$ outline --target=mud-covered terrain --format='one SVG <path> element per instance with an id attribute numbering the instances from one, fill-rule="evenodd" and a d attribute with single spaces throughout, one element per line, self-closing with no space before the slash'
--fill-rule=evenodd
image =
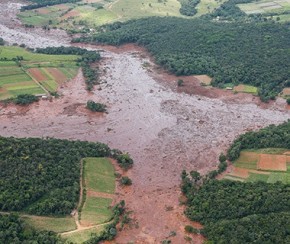
<path id="1" fill-rule="evenodd" d="M 262 105 L 249 95 L 233 95 L 230 91 L 216 96 L 207 96 L 176 89 L 176 77 L 164 75 L 162 72 L 156 73 L 152 67 L 150 72 L 144 64 L 150 63 L 150 59 L 139 52 L 125 48 L 119 48 L 117 52 L 112 48 L 102 52 L 103 60 L 100 68 L 103 73 L 100 80 L 101 84 L 91 93 L 86 92 L 82 72 L 78 73 L 77 77 L 59 90 L 61 97 L 52 101 L 41 101 L 28 107 L 20 107 L 12 105 L 2 106 L 0 112 L 0 135 L 5 136 L 28 137 L 52 137 L 93 141 L 100 141 L 106 143 L 111 147 L 116 148 L 129 152 L 135 161 L 135 165 L 129 174 L 133 181 L 133 185 L 127 189 L 120 190 L 118 198 L 125 199 L 127 205 L 133 212 L 132 216 L 135 220 L 135 226 L 118 234 L 117 243 L 127 243 L 131 241 L 138 243 L 159 243 L 175 231 L 177 236 L 169 238 L 175 243 L 184 243 L 184 225 L 190 224 L 183 214 L 183 207 L 179 205 L 180 190 L 179 186 L 181 169 L 198 170 L 205 173 L 214 168 L 217 164 L 218 155 L 226 150 L 236 136 L 246 131 L 280 123 L 290 118 L 290 112 L 284 109 L 285 100 L 279 100 L 266 106 Z M 30 31 L 18 26 L 16 30 L 19 35 L 27 35 L 28 39 L 19 39 L 19 36 L 11 35 L 15 29 L 1 20 L 0 31 L 0 36 L 11 43 L 24 43 L 30 47 L 67 44 L 66 39 L 59 37 L 59 42 L 55 43 L 55 34 L 51 38 L 49 31 L 45 36 L 46 43 L 42 43 L 36 36 L 41 35 L 36 30 L 30 35 Z M 108 104 L 108 114 L 94 114 L 85 109 L 85 104 L 89 99 Z M 202 238 L 195 235 L 195 243 L 200 243 Z M 9 8 L 13 1 L 9 3 L 0 5 Z M 185 87 L 191 87 L 188 81 Z"/>

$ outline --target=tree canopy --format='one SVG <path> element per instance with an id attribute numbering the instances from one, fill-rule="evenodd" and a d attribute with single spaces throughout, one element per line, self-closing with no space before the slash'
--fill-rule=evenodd
<path id="1" fill-rule="evenodd" d="M 255 22 L 215 22 L 202 19 L 186 19 L 171 17 L 153 17 L 143 19 L 129 21 L 125 23 L 115 23 L 102 28 L 103 32 L 86 38 L 78 38 L 73 41 L 82 41 L 104 43 L 115 45 L 119 45 L 127 43 L 136 43 L 145 47 L 154 55 L 156 62 L 171 72 L 178 75 L 206 74 L 213 77 L 213 85 L 221 87 L 228 83 L 236 84 L 243 83 L 259 87 L 259 95 L 263 100 L 274 99 L 277 94 L 285 87 L 290 87 L 290 55 L 287 54 L 290 47 L 290 30 L 287 25 L 271 23 Z"/>

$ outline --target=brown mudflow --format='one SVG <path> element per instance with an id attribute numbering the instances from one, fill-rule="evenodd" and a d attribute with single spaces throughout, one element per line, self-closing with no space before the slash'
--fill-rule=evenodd
<path id="1" fill-rule="evenodd" d="M 62 98 L 51 101 L 41 101 L 26 108 L 10 105 L 6 107 L 2 106 L 0 112 L 0 135 L 5 136 L 28 137 L 52 137 L 76 140 L 100 141 L 108 144 L 111 148 L 117 148 L 129 152 L 136 163 L 129 174 L 134 183 L 131 187 L 118 190 L 117 198 L 125 200 L 135 219 L 135 226 L 119 233 L 116 242 L 121 243 L 127 243 L 132 240 L 138 243 L 158 243 L 168 237 L 172 231 L 176 232 L 176 236 L 170 238 L 173 243 L 184 243 L 184 226 L 190 223 L 183 214 L 184 208 L 179 205 L 180 189 L 180 174 L 182 169 L 195 170 L 205 173 L 216 167 L 219 153 L 226 150 L 236 136 L 249 130 L 256 129 L 272 124 L 278 124 L 290 118 L 290 112 L 283 109 L 285 102 L 281 100 L 267 105 L 260 104 L 259 100 L 248 95 L 237 95 L 215 89 L 201 88 L 195 79 L 185 78 L 185 86 L 177 89 L 176 81 L 178 78 L 156 70 L 148 57 L 138 49 L 132 50 L 131 46 L 126 46 L 122 48 L 110 48 L 103 52 L 101 84 L 91 94 L 86 91 L 81 71 L 76 78 L 59 89 Z M 85 109 L 85 104 L 89 99 L 108 104 L 108 114 L 94 114 Z M 9 36 L 11 43 L 15 42 L 22 43 L 16 35 L 12 36 L 10 31 L 17 31 L 21 36 L 26 30 L 16 25 L 13 30 L 0 24 L 0 33 L 5 40 L 5 35 Z M 28 44 L 34 47 L 40 45 L 35 32 L 29 37 L 30 33 L 25 33 L 29 40 Z M 48 31 L 45 37 L 46 45 L 55 45 L 55 35 L 51 41 Z M 194 236 L 195 243 L 202 243 L 202 237 Z M 61 42 L 66 39 L 61 38 L 57 45 L 66 44 Z"/>

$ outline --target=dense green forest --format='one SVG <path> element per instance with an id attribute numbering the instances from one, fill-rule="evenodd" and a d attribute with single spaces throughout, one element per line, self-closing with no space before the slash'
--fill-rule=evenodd
<path id="1" fill-rule="evenodd" d="M 287 25 L 259 22 L 215 22 L 198 19 L 194 20 L 170 17 L 153 17 L 142 19 L 129 21 L 125 23 L 117 23 L 103 27 L 103 32 L 91 37 L 78 38 L 73 41 L 78 42 L 82 41 L 103 43 L 115 45 L 119 45 L 127 43 L 136 43 L 145 47 L 154 55 L 156 62 L 171 72 L 177 75 L 206 74 L 214 78 L 213 85 L 222 87 L 224 84 L 231 83 L 236 84 L 243 83 L 259 87 L 259 95 L 263 100 L 274 99 L 277 94 L 285 87 L 290 87 L 290 57 L 289 53 L 290 45 L 290 30 Z"/>
<path id="2" fill-rule="evenodd" d="M 264 182 L 246 183 L 224 180 L 221 181 L 204 179 L 203 183 L 189 176 L 183 177 L 183 184 L 188 185 L 188 181 L 192 182 L 191 188 L 183 188 L 188 199 L 187 206 L 185 213 L 191 220 L 201 222 L 205 227 L 200 231 L 210 241 L 215 243 L 289 243 L 290 239 L 290 190 L 289 185 L 284 185 L 281 183 L 269 184 Z"/>
<path id="3" fill-rule="evenodd" d="M 271 125 L 258 131 L 251 131 L 244 134 L 240 136 L 235 140 L 231 146 L 228 151 L 228 158 L 232 161 L 238 158 L 242 149 L 250 149 L 273 148 L 285 148 L 290 149 L 290 119 L 289 121 L 277 126 Z"/>
<path id="4" fill-rule="evenodd" d="M 55 233 L 47 231 L 38 231 L 32 228 L 26 224 L 16 215 L 0 215 L 0 243 L 7 244 L 11 243 L 15 244 L 30 243 L 36 243 L 55 244 L 59 244 L 64 243 Z"/>
<path id="5" fill-rule="evenodd" d="M 21 7 L 21 11 L 29 10 L 49 6 L 60 4 L 67 3 L 73 3 L 81 1 L 82 0 L 29 0 L 29 1 L 34 3 L 29 5 L 23 6 Z"/>
<path id="6" fill-rule="evenodd" d="M 38 215 L 64 215 L 68 214 L 75 208 L 79 198 L 80 160 L 85 157 L 104 157 L 109 156 L 111 152 L 108 146 L 104 144 L 78 141 L 73 141 L 54 139 L 47 139 L 29 138 L 25 139 L 7 138 L 0 137 L 0 210 L 5 211 L 22 211 Z"/>
<path id="7" fill-rule="evenodd" d="M 97 84 L 98 74 L 98 70 L 97 68 L 93 68 L 92 69 L 91 64 L 100 60 L 101 58 L 99 52 L 93 51 L 91 51 L 77 47 L 66 47 L 60 46 L 62 47 L 57 47 L 37 48 L 34 52 L 47 54 L 62 55 L 79 55 L 82 57 L 81 58 L 77 60 L 80 65 L 82 68 L 84 76 L 86 81 L 86 85 L 88 90 L 92 90 L 93 86 Z"/>

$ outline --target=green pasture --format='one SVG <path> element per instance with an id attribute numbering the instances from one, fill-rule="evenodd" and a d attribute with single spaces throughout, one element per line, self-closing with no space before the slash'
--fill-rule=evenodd
<path id="1" fill-rule="evenodd" d="M 4 46 L 0 48 L 0 59 L 4 60 L 0 62 L 0 100 L 2 100 L 22 94 L 44 94 L 46 93 L 37 82 L 36 78 L 31 75 L 27 70 L 30 68 L 38 68 L 47 79 L 40 84 L 47 90 L 52 92 L 57 91 L 58 85 L 53 76 L 46 71 L 45 68 L 52 67 L 58 68 L 67 78 L 67 80 L 73 78 L 77 73 L 78 67 L 75 60 L 79 57 L 75 55 L 50 55 L 34 53 L 28 51 L 23 48 L 11 46 Z M 20 65 L 14 61 L 10 61 L 11 59 L 22 56 L 25 59 L 20 61 Z"/>
<path id="2" fill-rule="evenodd" d="M 42 61 L 49 62 L 67 62 L 76 61 L 78 57 L 77 55 L 50 55 L 35 53 L 29 52 L 23 48 L 11 46 L 1 46 L 0 49 L 0 59 L 2 58 L 6 58 L 12 60 L 10 59 L 15 58 L 18 56 L 22 56 L 24 59 L 24 61 L 37 62 L 44 62 Z"/>
<path id="3" fill-rule="evenodd" d="M 88 240 L 89 240 L 92 234 L 97 234 L 104 230 L 104 229 L 106 225 L 101 225 L 103 226 L 99 226 L 88 229 L 77 231 L 78 232 L 66 233 L 62 234 L 61 237 L 67 240 L 68 243 L 77 243 L 75 244 L 83 243 Z"/>
<path id="4" fill-rule="evenodd" d="M 197 17 L 198 17 L 202 15 L 207 14 L 212 12 L 227 0 L 201 0 L 199 4 L 196 6 L 197 12 L 198 13 L 194 16 Z"/>
<path id="5" fill-rule="evenodd" d="M 86 188 L 93 191 L 113 194 L 115 191 L 115 181 L 114 168 L 112 164 L 109 159 L 105 158 L 85 158 L 84 161 L 84 173 L 86 184 Z"/>
<path id="6" fill-rule="evenodd" d="M 116 21 L 124 21 L 132 19 L 154 16 L 175 16 L 188 18 L 188 17 L 181 15 L 179 11 L 181 5 L 178 0 L 146 0 L 142 1 L 128 0 L 119 0 L 111 1 L 101 0 L 95 3 L 87 3 L 84 1 L 74 4 L 62 4 L 65 8 L 65 9 L 58 7 L 61 5 L 50 6 L 35 10 L 28 10 L 20 13 L 18 16 L 24 24 L 29 24 L 37 26 L 42 26 L 50 24 L 52 26 L 62 27 L 66 29 L 70 29 L 74 26 L 80 25 L 80 21 L 84 21 L 84 24 L 92 27 L 95 26 L 99 26 Z M 216 7 L 221 4 L 212 0 L 205 0 L 200 3 L 198 7 L 200 15 L 207 13 L 209 7 L 211 11 Z M 68 8 L 72 8 L 72 11 L 79 12 L 77 16 L 72 16 L 69 18 L 64 17 L 67 12 Z M 99 8 L 95 5 L 102 6 L 102 8 Z"/>
<path id="7" fill-rule="evenodd" d="M 159 1 L 155 0 L 145 0 L 141 1 L 129 0 L 119 0 L 112 3 L 109 7 L 112 11 L 118 15 L 123 20 L 153 16 L 170 16 L 185 17 L 180 14 L 179 10 L 181 5 L 179 1 L 175 0 L 169 0 L 165 1 L 163 0 Z"/>
<path id="8" fill-rule="evenodd" d="M 21 218 L 25 221 L 25 222 L 37 229 L 42 230 L 46 230 L 53 231 L 57 233 L 67 232 L 68 231 L 75 230 L 76 228 L 76 224 L 74 218 L 70 217 L 64 217 L 60 218 L 54 217 L 33 216 L 26 215 Z"/>
<path id="9" fill-rule="evenodd" d="M 109 208 L 112 202 L 112 199 L 107 198 L 93 197 L 87 197 L 81 213 L 81 223 L 93 225 L 96 225 L 104 223 L 110 221 L 113 215 L 111 209 Z"/>

